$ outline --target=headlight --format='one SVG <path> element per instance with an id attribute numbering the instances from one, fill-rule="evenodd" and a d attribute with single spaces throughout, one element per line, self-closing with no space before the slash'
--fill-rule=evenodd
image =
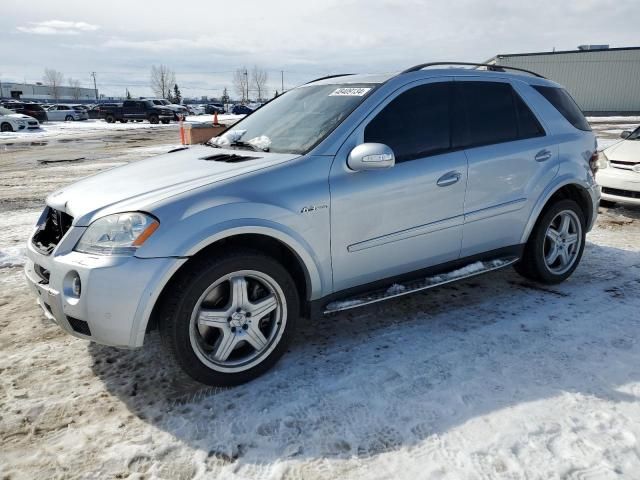
<path id="1" fill-rule="evenodd" d="M 604 152 L 600 151 L 599 153 L 598 151 L 598 159 L 597 163 L 598 169 L 604 169 L 609 167 L 609 161 Z"/>
<path id="2" fill-rule="evenodd" d="M 78 252 L 107 255 L 132 255 L 153 233 L 159 226 L 159 222 L 152 216 L 139 212 L 129 212 L 109 215 L 97 220 L 90 225 L 80 239 L 75 248 Z"/>

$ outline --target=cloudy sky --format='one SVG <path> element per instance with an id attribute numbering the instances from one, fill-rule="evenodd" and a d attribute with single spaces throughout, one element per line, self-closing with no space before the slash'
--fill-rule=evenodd
<path id="1" fill-rule="evenodd" d="M 232 72 L 239 67 L 256 65 L 268 71 L 270 92 L 280 88 L 282 70 L 287 88 L 319 76 L 333 73 L 394 71 L 416 63 L 441 60 L 483 61 L 499 53 L 509 53 L 571 49 L 586 43 L 609 43 L 612 47 L 640 46 L 638 0 L 578 0 L 522 2 L 511 0 L 476 1 L 472 0 L 325 0 L 321 1 L 269 0 L 237 0 L 221 2 L 214 0 L 91 0 L 0 0 L 0 81 L 41 81 L 44 68 L 54 68 L 87 86 L 91 84 L 90 72 L 96 71 L 99 91 L 108 95 L 123 95 L 126 87 L 134 96 L 149 95 L 149 72 L 152 65 L 164 64 L 175 70 L 178 83 L 186 96 L 218 96 L 226 85 L 233 95 Z"/>

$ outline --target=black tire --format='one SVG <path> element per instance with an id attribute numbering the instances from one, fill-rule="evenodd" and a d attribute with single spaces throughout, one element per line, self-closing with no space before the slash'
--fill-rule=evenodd
<path id="1" fill-rule="evenodd" d="M 567 279 L 575 270 L 579 264 L 584 250 L 586 233 L 586 227 L 585 214 L 579 205 L 574 200 L 566 199 L 558 201 L 545 209 L 537 221 L 525 246 L 522 258 L 514 267 L 518 273 L 526 278 L 546 284 L 557 284 Z M 575 256 L 569 268 L 561 273 L 554 273 L 545 260 L 545 248 L 549 248 L 547 242 L 547 232 L 553 221 L 564 212 L 573 212 L 579 223 L 579 231 L 576 235 L 580 243 L 575 249 Z"/>
<path id="2" fill-rule="evenodd" d="M 65 117 L 65 121 L 73 121 L 75 120 L 73 116 L 69 115 L 68 115 Z"/>
<path id="3" fill-rule="evenodd" d="M 156 115 L 151 115 L 149 118 L 149 122 L 152 124 L 158 124 L 159 122 L 159 117 Z"/>
<path id="4" fill-rule="evenodd" d="M 134 121 L 139 123 L 144 121 L 140 119 L 136 119 L 138 120 L 136 120 Z"/>
<path id="5" fill-rule="evenodd" d="M 168 119 L 164 119 L 160 121 L 163 123 L 161 124 L 169 124 L 170 122 L 170 120 Z"/>
<path id="6" fill-rule="evenodd" d="M 300 310 L 298 293 L 292 277 L 282 265 L 274 259 L 257 251 L 246 249 L 232 249 L 213 257 L 197 257 L 171 282 L 158 307 L 159 329 L 162 343 L 178 366 L 196 381 L 213 386 L 231 386 L 241 384 L 256 378 L 272 367 L 286 350 L 295 329 Z M 192 317 L 209 288 L 225 276 L 248 269 L 266 275 L 276 282 L 281 292 L 284 306 L 278 310 L 280 317 L 272 317 L 277 322 L 276 335 L 262 355 L 257 352 L 253 361 L 243 371 L 227 372 L 216 370 L 216 366 L 206 365 L 200 358 L 192 339 Z"/>
<path id="7" fill-rule="evenodd" d="M 128 119 L 121 119 L 120 122 L 124 124 L 127 123 L 128 123 Z"/>
<path id="8" fill-rule="evenodd" d="M 108 115 L 105 117 L 105 121 L 108 123 L 114 123 L 115 121 L 115 117 L 112 115 Z"/>
<path id="9" fill-rule="evenodd" d="M 5 122 L 0 125 L 0 131 L 3 132 L 13 132 L 13 128 L 11 124 L 7 122 Z"/>

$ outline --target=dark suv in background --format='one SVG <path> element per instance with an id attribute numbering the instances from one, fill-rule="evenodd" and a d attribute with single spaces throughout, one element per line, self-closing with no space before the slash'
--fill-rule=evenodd
<path id="1" fill-rule="evenodd" d="M 43 107 L 40 104 L 27 102 L 8 101 L 0 102 L 0 105 L 17 113 L 27 115 L 32 117 L 36 119 L 40 122 L 44 122 L 48 120 L 47 114 Z"/>

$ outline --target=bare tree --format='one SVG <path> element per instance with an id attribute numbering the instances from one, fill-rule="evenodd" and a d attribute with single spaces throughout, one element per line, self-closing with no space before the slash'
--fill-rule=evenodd
<path id="1" fill-rule="evenodd" d="M 266 89 L 267 85 L 268 75 L 266 70 L 261 69 L 254 65 L 252 72 L 251 80 L 252 86 L 255 90 L 257 95 L 257 101 L 262 101 L 263 99 L 262 94 L 266 93 Z"/>
<path id="2" fill-rule="evenodd" d="M 245 103 L 248 99 L 248 74 L 247 69 L 244 67 L 235 71 L 233 77 L 233 82 L 234 88 L 236 92 L 241 98 L 242 103 Z"/>
<path id="3" fill-rule="evenodd" d="M 72 98 L 75 100 L 79 100 L 81 95 L 81 86 L 80 81 L 72 78 L 69 78 L 69 86 L 71 89 Z"/>
<path id="4" fill-rule="evenodd" d="M 159 65 L 157 68 L 154 64 L 151 69 L 151 88 L 157 97 L 165 98 L 169 97 L 171 93 L 171 90 L 176 83 L 175 72 L 165 65 Z"/>
<path id="5" fill-rule="evenodd" d="M 63 74 L 57 70 L 53 69 L 46 68 L 44 72 L 43 80 L 45 84 L 49 89 L 50 93 L 54 98 L 57 103 L 58 100 L 60 89 L 64 80 Z"/>

